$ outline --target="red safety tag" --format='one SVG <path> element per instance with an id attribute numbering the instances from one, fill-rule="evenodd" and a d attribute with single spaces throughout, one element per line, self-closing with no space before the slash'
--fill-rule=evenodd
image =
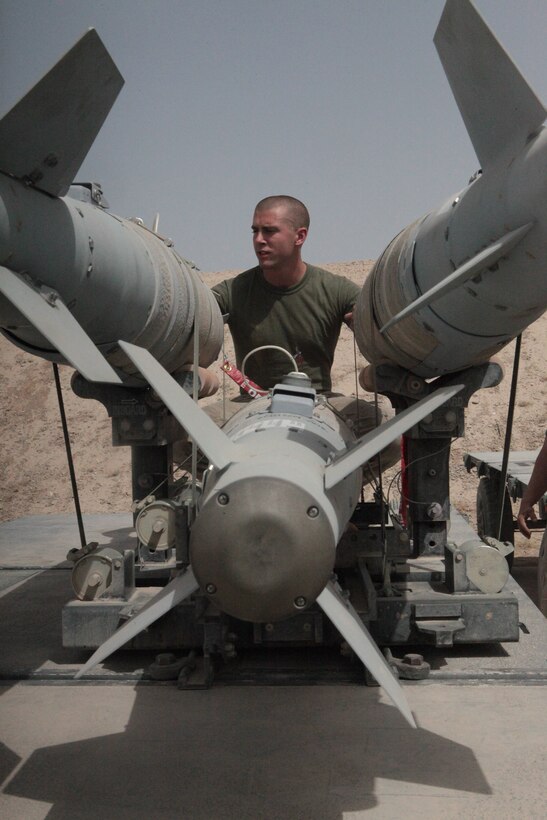
<path id="1" fill-rule="evenodd" d="M 221 369 L 243 390 L 249 394 L 253 398 L 255 398 L 268 395 L 269 390 L 264 390 L 252 381 L 243 375 L 240 370 L 230 363 L 226 356 Z"/>

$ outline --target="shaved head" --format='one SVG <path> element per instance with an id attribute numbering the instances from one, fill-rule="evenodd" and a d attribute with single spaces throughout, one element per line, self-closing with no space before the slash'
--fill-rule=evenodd
<path id="1" fill-rule="evenodd" d="M 299 200 L 293 197 L 286 195 L 267 196 L 256 205 L 255 213 L 280 207 L 283 207 L 285 211 L 285 218 L 296 229 L 303 227 L 309 229 L 310 220 L 309 213 L 305 205 Z"/>

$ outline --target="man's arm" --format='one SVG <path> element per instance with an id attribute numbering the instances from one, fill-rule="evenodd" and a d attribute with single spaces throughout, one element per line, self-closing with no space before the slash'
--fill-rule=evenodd
<path id="1" fill-rule="evenodd" d="M 517 516 L 517 524 L 520 531 L 526 538 L 530 538 L 530 530 L 526 523 L 526 520 L 537 520 L 534 506 L 547 490 L 547 435 L 546 437 L 543 446 L 539 453 L 531 475 L 530 481 L 526 489 L 522 498 Z"/>
<path id="2" fill-rule="evenodd" d="M 216 299 L 222 314 L 230 314 L 230 302 L 231 290 L 229 280 L 223 280 L 223 281 L 212 287 L 212 291 Z"/>
<path id="3" fill-rule="evenodd" d="M 343 321 L 352 331 L 354 330 L 353 313 L 355 303 L 360 292 L 360 287 L 345 277 L 340 277 L 342 289 L 341 297 L 343 301 Z"/>

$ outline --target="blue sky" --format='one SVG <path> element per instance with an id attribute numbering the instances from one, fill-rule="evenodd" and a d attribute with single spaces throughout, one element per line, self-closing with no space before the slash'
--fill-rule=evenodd
<path id="1" fill-rule="evenodd" d="M 166 0 L 1 0 L 0 113 L 5 113 L 91 25 L 96 28 L 127 82 L 77 177 L 101 182 L 112 211 L 122 216 L 141 216 L 149 226 L 159 210 L 161 231 L 174 239 L 177 249 L 206 271 L 253 266 L 250 225 L 254 203 L 270 193 L 289 193 L 306 201 L 313 220 L 304 258 L 315 264 L 376 257 L 399 230 L 464 186 L 478 165 L 432 41 L 444 3 L 440 0 Z M 547 3 L 543 0 L 476 0 L 478 8 L 541 99 L 547 100 Z"/>

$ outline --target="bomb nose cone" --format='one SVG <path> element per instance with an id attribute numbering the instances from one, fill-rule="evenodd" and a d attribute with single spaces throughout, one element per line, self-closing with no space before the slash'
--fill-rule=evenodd
<path id="1" fill-rule="evenodd" d="M 290 617 L 314 602 L 325 586 L 333 569 L 336 545 L 332 529 L 325 513 L 311 494 L 304 489 L 282 479 L 262 476 L 242 479 L 226 485 L 206 501 L 192 530 L 190 544 L 192 566 L 201 588 L 223 611 L 242 620 L 257 622 L 275 621 Z"/>

